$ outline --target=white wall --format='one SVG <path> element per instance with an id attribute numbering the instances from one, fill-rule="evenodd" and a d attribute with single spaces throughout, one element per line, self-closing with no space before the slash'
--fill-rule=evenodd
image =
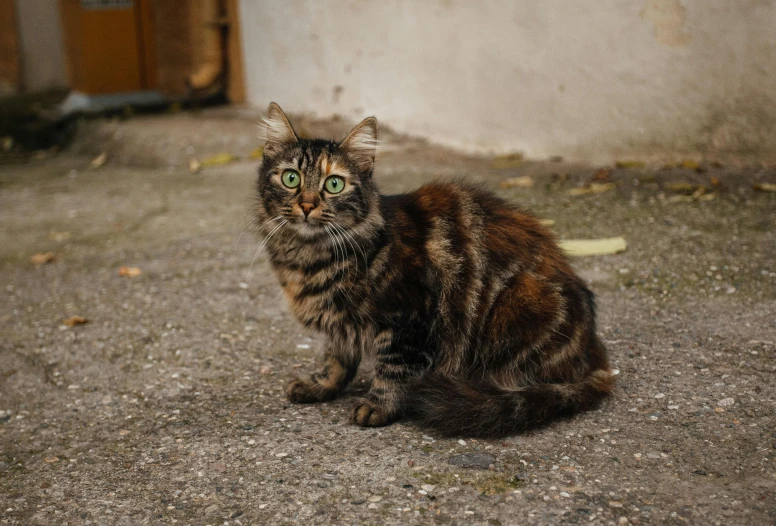
<path id="1" fill-rule="evenodd" d="M 618 156 L 694 152 L 776 155 L 776 0 L 382 0 L 240 0 L 240 7 L 248 100 L 259 107 L 275 100 L 289 113 L 311 112 L 323 116 L 337 113 L 355 120 L 372 113 L 395 130 L 428 137 L 434 141 L 475 150 L 522 151 L 533 157 L 560 155 L 578 159 L 603 160 Z"/>
<path id="2" fill-rule="evenodd" d="M 30 92 L 52 88 L 66 87 L 68 84 L 64 54 L 63 37 L 58 0 L 16 0 L 17 17 L 19 34 L 23 87 L 25 91 Z"/>

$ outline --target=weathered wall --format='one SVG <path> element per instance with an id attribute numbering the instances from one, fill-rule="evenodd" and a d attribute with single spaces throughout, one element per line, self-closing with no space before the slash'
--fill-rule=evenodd
<path id="1" fill-rule="evenodd" d="M 58 0 L 16 0 L 16 10 L 20 47 L 23 90 L 30 92 L 52 88 L 67 87 L 67 78 L 62 30 Z"/>
<path id="2" fill-rule="evenodd" d="M 558 154 L 581 159 L 607 159 L 617 156 L 685 152 L 776 155 L 776 0 L 542 0 L 458 0 L 367 2 L 352 0 L 307 1 L 303 0 L 240 0 L 248 100 L 261 107 L 274 99 L 290 112 L 336 113 L 355 119 L 373 113 L 396 130 L 430 137 L 436 141 L 472 149 L 517 150 L 539 157 Z"/>

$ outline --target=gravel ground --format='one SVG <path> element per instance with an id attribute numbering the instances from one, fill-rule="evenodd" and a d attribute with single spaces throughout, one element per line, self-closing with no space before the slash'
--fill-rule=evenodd
<path id="1" fill-rule="evenodd" d="M 595 410 L 504 441 L 440 439 L 404 422 L 380 429 L 361 429 L 347 422 L 353 396 L 365 390 L 368 366 L 341 400 L 321 405 L 291 406 L 282 391 L 289 378 L 313 370 L 322 341 L 292 320 L 275 280 L 248 228 L 256 161 L 242 161 L 190 174 L 187 158 L 231 148 L 243 159 L 256 144 L 254 121 L 224 111 L 90 124 L 70 152 L 0 167 L 0 332 L 0 524 L 561 524 L 776 524 L 776 193 L 754 191 L 753 184 L 776 181 L 775 167 L 727 165 L 671 167 L 630 165 L 607 172 L 616 188 L 597 195 L 571 196 L 567 191 L 591 180 L 599 167 L 472 157 L 387 133 L 376 177 L 384 191 L 408 190 L 437 177 L 467 176 L 552 221 L 560 238 L 626 237 L 629 247 L 623 254 L 575 259 L 574 264 L 598 295 L 601 334 L 620 373 L 617 392 Z M 693 198 L 671 190 L 675 181 L 706 185 L 708 192 Z M 529 175 L 535 184 L 529 188 L 499 188 L 499 181 Z M 35 266 L 29 258 L 42 251 L 55 253 L 52 262 Z M 106 149 L 109 162 L 97 169 L 90 168 L 91 157 Z M 118 275 L 122 266 L 142 269 L 134 279 Z M 75 315 L 88 323 L 69 327 L 62 322 Z M 310 130 L 341 128 L 311 121 Z"/>

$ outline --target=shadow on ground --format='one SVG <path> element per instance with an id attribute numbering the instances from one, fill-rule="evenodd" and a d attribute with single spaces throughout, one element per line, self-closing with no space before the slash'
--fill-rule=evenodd
<path id="1" fill-rule="evenodd" d="M 324 405 L 290 406 L 281 393 L 288 378 L 313 370 L 321 341 L 291 320 L 275 280 L 251 233 L 240 234 L 249 220 L 256 161 L 242 161 L 189 174 L 187 157 L 228 149 L 244 158 L 256 146 L 254 122 L 216 113 L 92 124 L 70 152 L 0 167 L 0 278 L 3 309 L 0 313 L 0 524 L 546 524 L 769 524 L 776 521 L 776 241 L 776 194 L 755 191 L 753 185 L 776 180 L 773 166 L 642 167 L 631 163 L 596 176 L 616 186 L 600 194 L 573 196 L 567 192 L 594 179 L 598 167 L 471 157 L 389 134 L 378 162 L 377 180 L 385 191 L 407 190 L 435 178 L 467 176 L 553 222 L 559 238 L 626 237 L 629 250 L 617 255 L 575 259 L 574 264 L 599 296 L 600 332 L 620 373 L 617 392 L 596 410 L 521 436 L 498 441 L 437 439 L 403 423 L 380 429 L 360 429 L 347 422 L 352 395 Z M 530 176 L 533 187 L 500 188 L 504 178 Z M 109 153 L 106 165 L 94 170 L 89 161 L 104 148 Z M 142 273 L 133 279 L 119 276 L 120 266 L 140 267 Z M 677 182 L 705 185 L 701 195 L 675 187 Z M 35 266 L 30 257 L 52 251 L 54 260 Z M 68 327 L 62 320 L 81 315 L 89 323 Z"/>

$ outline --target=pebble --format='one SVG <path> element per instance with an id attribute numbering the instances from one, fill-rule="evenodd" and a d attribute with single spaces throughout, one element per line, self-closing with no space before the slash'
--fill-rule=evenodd
<path id="1" fill-rule="evenodd" d="M 496 462 L 496 458 L 493 455 L 480 453 L 467 453 L 465 454 L 457 455 L 450 458 L 448 462 L 453 465 L 454 465 L 466 468 L 483 469 L 487 469 Z"/>
<path id="2" fill-rule="evenodd" d="M 369 497 L 368 498 L 367 500 L 372 503 L 380 502 L 382 500 L 382 496 L 377 495 L 373 495 Z"/>
<path id="3" fill-rule="evenodd" d="M 722 407 L 728 407 L 734 405 L 735 401 L 734 398 L 724 398 L 718 402 L 718 405 Z"/>
<path id="4" fill-rule="evenodd" d="M 622 502 L 616 501 L 609 501 L 609 506 L 615 508 L 622 508 L 623 506 Z"/>
<path id="5" fill-rule="evenodd" d="M 567 492 L 560 492 L 560 496 L 566 498 L 570 498 L 570 494 Z"/>
<path id="6" fill-rule="evenodd" d="M 377 507 L 378 506 L 374 503 L 370 503 L 368 506 L 369 509 L 376 509 Z"/>
<path id="7" fill-rule="evenodd" d="M 663 393 L 659 393 L 654 396 L 655 399 L 661 399 L 665 397 L 665 394 Z"/>
<path id="8" fill-rule="evenodd" d="M 433 492 L 436 487 L 435 485 L 428 484 L 424 484 L 420 487 L 424 490 L 430 493 L 431 492 Z"/>
<path id="9" fill-rule="evenodd" d="M 278 458 L 283 458 L 289 455 L 287 454 L 289 453 L 279 453 L 275 455 Z"/>
<path id="10" fill-rule="evenodd" d="M 460 439 L 456 442 L 460 445 L 465 446 L 466 444 L 466 442 L 462 439 Z"/>

